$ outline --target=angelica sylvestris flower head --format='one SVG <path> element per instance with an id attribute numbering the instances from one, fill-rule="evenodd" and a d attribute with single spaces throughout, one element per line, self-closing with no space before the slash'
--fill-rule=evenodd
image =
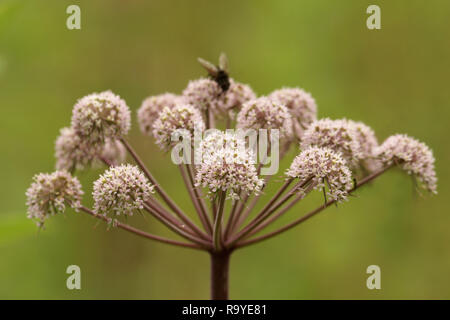
<path id="1" fill-rule="evenodd" d="M 332 149 L 332 150 L 340 152 L 348 164 L 356 167 L 364 157 L 361 147 L 358 133 L 353 125 L 346 119 L 332 120 L 325 118 L 326 119 L 321 119 L 312 123 L 304 133 L 301 144 L 301 149 L 305 149 L 311 146 L 327 147 Z"/>
<path id="2" fill-rule="evenodd" d="M 298 139 L 300 139 L 304 131 L 311 123 L 317 119 L 317 106 L 315 100 L 311 95 L 311 94 L 299 88 L 285 88 L 276 90 L 269 95 L 269 98 L 286 106 L 289 110 L 293 118 L 294 131 Z"/>
<path id="3" fill-rule="evenodd" d="M 228 90 L 222 95 L 217 104 L 217 108 L 218 114 L 223 116 L 227 116 L 233 119 L 235 116 L 235 112 L 246 102 L 251 100 L 256 99 L 256 95 L 252 89 L 249 85 L 237 82 L 230 78 L 230 86 Z"/>
<path id="4" fill-rule="evenodd" d="M 57 139 L 55 145 L 56 169 L 59 170 L 65 170 L 72 171 L 76 169 L 83 169 L 91 163 L 99 153 L 101 149 L 100 145 L 96 144 L 91 144 L 83 139 L 71 128 L 61 128 L 60 135 Z"/>
<path id="5" fill-rule="evenodd" d="M 360 145 L 360 150 L 362 159 L 360 164 L 367 170 L 371 172 L 377 170 L 381 168 L 381 163 L 376 157 L 375 153 L 378 146 L 378 141 L 373 130 L 368 126 L 361 122 L 356 122 L 348 119 L 348 124 L 355 130 L 357 139 Z"/>
<path id="6" fill-rule="evenodd" d="M 205 126 L 200 111 L 191 105 L 187 104 L 179 105 L 172 108 L 165 107 L 160 113 L 158 118 L 153 125 L 153 135 L 158 146 L 162 149 L 166 149 L 172 144 L 172 136 L 177 130 L 187 132 L 192 136 L 196 130 L 200 132 L 204 132 Z"/>
<path id="7" fill-rule="evenodd" d="M 235 150 L 236 155 L 242 154 L 246 154 L 248 156 L 254 161 L 253 152 L 249 149 L 246 148 L 245 136 L 242 131 L 238 131 L 234 132 L 228 131 L 224 132 L 217 129 L 213 130 L 209 130 L 205 135 L 200 144 L 196 150 L 196 154 L 199 160 L 203 158 L 208 161 L 217 154 L 216 151 L 221 150 L 227 148 L 230 150 Z"/>
<path id="8" fill-rule="evenodd" d="M 370 127 L 361 122 L 351 121 L 353 120 L 347 120 L 348 125 L 355 130 L 357 139 L 360 145 L 362 156 L 364 158 L 374 157 L 375 150 L 378 146 L 378 142 L 374 132 Z"/>
<path id="9" fill-rule="evenodd" d="M 112 216 L 125 215 L 131 216 L 135 210 L 143 209 L 145 202 L 149 200 L 154 188 L 149 182 L 142 172 L 135 166 L 128 164 L 114 167 L 110 167 L 99 179 L 94 182 L 93 194 L 94 202 L 94 212 L 103 215 L 111 214 Z"/>
<path id="10" fill-rule="evenodd" d="M 190 81 L 184 91 L 182 95 L 186 102 L 197 108 L 202 111 L 207 109 L 215 111 L 220 98 L 223 92 L 219 85 L 215 81 L 211 79 L 201 78 L 201 79 Z"/>
<path id="11" fill-rule="evenodd" d="M 81 170 L 91 165 L 98 166 L 102 163 L 102 158 L 115 165 L 124 162 L 126 155 L 126 150 L 122 143 L 118 140 L 106 139 L 105 143 L 99 143 L 93 144 L 88 141 L 83 139 L 71 128 L 62 128 L 60 135 L 57 139 L 55 145 L 56 169 L 59 170 L 63 170 L 72 171 L 76 169 Z"/>
<path id="12" fill-rule="evenodd" d="M 152 130 L 153 124 L 159 116 L 159 114 L 165 107 L 172 108 L 177 104 L 181 104 L 183 100 L 182 97 L 176 95 L 171 93 L 165 93 L 160 95 L 155 96 L 151 96 L 145 99 L 142 103 L 140 108 L 138 109 L 137 114 L 141 132 L 147 135 L 152 135 Z"/>
<path id="13" fill-rule="evenodd" d="M 292 126 L 292 118 L 287 108 L 283 105 L 266 97 L 261 97 L 244 103 L 237 117 L 237 127 L 243 129 L 280 129 L 280 138 L 291 139 L 293 135 Z"/>
<path id="14" fill-rule="evenodd" d="M 328 188 L 328 195 L 333 199 L 338 201 L 345 200 L 349 192 L 353 186 L 352 174 L 341 154 L 330 149 L 313 146 L 302 151 L 293 161 L 289 169 L 287 170 L 286 175 L 292 178 L 297 178 L 304 183 L 310 179 L 317 190 L 317 188 Z"/>
<path id="15" fill-rule="evenodd" d="M 239 199 L 241 191 L 249 194 L 253 192 L 258 193 L 261 189 L 263 185 L 263 180 L 258 177 L 256 168 L 255 168 L 253 155 L 251 151 L 246 149 L 244 140 L 234 134 L 215 131 L 204 138 L 200 144 L 200 149 L 202 153 L 202 160 L 197 170 L 196 179 L 196 185 L 208 188 L 212 195 L 220 191 L 227 191 L 230 199 Z"/>
<path id="16" fill-rule="evenodd" d="M 52 173 L 42 173 L 38 174 L 33 177 L 33 182 L 26 193 L 28 210 L 28 218 L 34 219 L 38 220 L 38 225 L 42 225 L 48 216 L 64 212 L 67 205 L 75 209 L 80 207 L 83 193 L 80 182 L 76 177 L 72 177 L 67 171 L 56 171 Z"/>
<path id="17" fill-rule="evenodd" d="M 130 128 L 130 111 L 124 100 L 110 91 L 103 91 L 105 92 L 91 94 L 80 99 L 74 106 L 72 117 L 72 126 L 79 136 L 86 140 L 88 140 L 92 143 L 104 142 L 106 138 L 116 139 L 127 134 Z"/>
<path id="18" fill-rule="evenodd" d="M 435 160 L 431 149 L 425 144 L 413 138 L 403 134 L 398 134 L 389 137 L 377 150 L 377 156 L 386 164 L 399 163 L 401 168 L 410 174 L 414 174 L 421 183 L 424 188 L 433 193 L 437 193 L 437 179 L 434 164 Z"/>
<path id="19" fill-rule="evenodd" d="M 124 162 L 125 162 L 127 152 L 125 146 L 118 140 L 114 140 L 108 139 L 103 147 L 102 151 L 101 152 L 101 158 L 105 160 L 115 166 L 116 166 Z"/>

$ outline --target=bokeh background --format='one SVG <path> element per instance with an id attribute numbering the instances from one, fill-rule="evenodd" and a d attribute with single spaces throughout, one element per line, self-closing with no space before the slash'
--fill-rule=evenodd
<path id="1" fill-rule="evenodd" d="M 129 138 L 159 180 L 180 205 L 190 210 L 190 203 L 176 167 L 154 145 L 151 139 L 140 134 L 134 114 L 144 97 L 168 91 L 179 93 L 190 80 L 206 75 L 196 62 L 198 56 L 215 61 L 222 50 L 228 54 L 233 77 L 252 86 L 257 93 L 263 95 L 283 86 L 300 86 L 311 92 L 318 102 L 320 117 L 347 118 L 363 121 L 374 128 L 380 141 L 395 133 L 407 133 L 425 142 L 434 150 L 439 180 L 439 195 L 419 197 L 414 193 L 411 178 L 399 171 L 392 171 L 358 193 L 358 197 L 336 208 L 332 208 L 297 228 L 274 239 L 236 252 L 231 261 L 231 299 L 450 299 L 449 133 L 450 103 L 449 85 L 450 29 L 450 1 L 348 1 L 317 0 L 241 1 L 152 1 L 0 0 L 0 200 L 0 298 L 51 299 L 204 299 L 209 297 L 209 260 L 206 254 L 150 242 L 119 230 L 106 231 L 106 226 L 85 215 L 72 212 L 51 218 L 41 232 L 26 216 L 25 193 L 35 173 L 52 171 L 54 167 L 54 142 L 60 128 L 70 124 L 71 108 L 77 99 L 89 93 L 109 89 L 122 96 L 133 111 L 133 128 Z M 66 267 L 72 264 L 80 265 L 82 273 L 82 290 L 69 291 L 66 287 Z M 382 30 L 371 31 L 366 28 L 366 9 L 370 3 L 381 6 Z M 66 29 L 66 7 L 77 3 L 81 8 L 82 30 Z M 366 267 L 373 264 L 381 266 L 381 290 L 367 290 L 366 285 Z M 323 201 L 319 193 L 297 206 L 278 224 L 283 224 Z M 170 234 L 155 221 L 136 216 L 130 222 L 147 230 L 164 235 Z M 103 170 L 98 169 L 78 174 L 86 190 L 85 204 L 90 205 L 91 183 Z M 295 154 L 294 150 L 283 164 L 279 175 Z"/>

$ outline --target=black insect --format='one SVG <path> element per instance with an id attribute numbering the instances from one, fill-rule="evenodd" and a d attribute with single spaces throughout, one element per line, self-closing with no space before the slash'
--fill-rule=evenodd
<path id="1" fill-rule="evenodd" d="M 219 60 L 219 64 L 220 65 L 216 66 L 210 62 L 205 60 L 201 58 L 198 58 L 199 63 L 205 68 L 212 79 L 219 85 L 223 92 L 225 92 L 229 89 L 230 85 L 230 81 L 228 73 L 228 60 L 225 54 L 221 53 Z"/>

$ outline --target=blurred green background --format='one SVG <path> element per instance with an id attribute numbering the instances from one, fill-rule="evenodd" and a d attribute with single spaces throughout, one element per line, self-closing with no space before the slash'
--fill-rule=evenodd
<path id="1" fill-rule="evenodd" d="M 231 261 L 231 299 L 387 299 L 450 298 L 449 167 L 450 150 L 448 146 L 450 110 L 449 78 L 450 36 L 450 1 L 348 1 L 319 0 L 301 1 L 209 1 L 84 1 L 68 0 L 28 1 L 0 0 L 0 141 L 1 145 L 0 222 L 0 298 L 53 299 L 106 298 L 155 299 L 203 299 L 209 297 L 209 260 L 206 254 L 150 242 L 119 230 L 106 231 L 106 226 L 85 215 L 71 212 L 51 219 L 39 233 L 33 222 L 26 219 L 25 192 L 34 174 L 54 170 L 54 141 L 61 127 L 70 125 L 71 108 L 77 99 L 89 93 L 109 89 L 122 96 L 132 109 L 134 118 L 130 139 L 159 180 L 180 205 L 190 210 L 190 203 L 176 167 L 153 144 L 151 139 L 140 134 L 134 113 L 146 96 L 169 91 L 179 93 L 188 81 L 205 75 L 195 60 L 199 56 L 215 61 L 222 50 L 228 54 L 233 77 L 252 86 L 261 96 L 283 86 L 300 86 L 311 92 L 317 100 L 320 117 L 349 118 L 366 122 L 375 130 L 380 142 L 393 133 L 407 133 L 425 142 L 434 150 L 439 180 L 439 195 L 415 197 L 410 177 L 398 171 L 392 171 L 358 193 L 358 197 L 336 208 L 332 208 L 297 228 L 274 239 L 236 252 Z M 66 287 L 66 267 L 72 264 L 80 265 L 82 274 L 82 290 L 69 291 Z M 366 28 L 366 9 L 370 3 L 381 6 L 382 30 L 371 31 Z M 82 30 L 66 29 L 66 7 L 77 3 L 81 8 Z M 373 264 L 381 266 L 381 290 L 366 289 L 366 267 Z M 322 201 L 320 194 L 316 194 L 303 204 L 297 205 L 279 224 L 302 214 Z M 133 224 L 162 235 L 170 234 L 154 220 L 134 216 Z M 90 205 L 91 183 L 103 170 L 94 170 L 77 174 L 86 188 L 85 204 Z M 283 165 L 283 170 L 294 156 L 293 151 Z"/>

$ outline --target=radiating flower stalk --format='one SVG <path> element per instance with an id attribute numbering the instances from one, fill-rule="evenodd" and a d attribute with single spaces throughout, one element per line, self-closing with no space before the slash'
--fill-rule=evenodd
<path id="1" fill-rule="evenodd" d="M 154 241 L 208 252 L 211 258 L 211 299 L 227 299 L 230 256 L 236 250 L 271 238 L 299 225 L 335 203 L 348 200 L 349 195 L 393 167 L 399 167 L 417 179 L 419 187 L 432 193 L 437 192 L 434 158 L 431 150 L 423 143 L 406 135 L 393 135 L 379 145 L 373 130 L 363 123 L 345 119 L 318 119 L 315 99 L 301 88 L 281 88 L 266 96 L 257 96 L 249 86 L 228 77 L 228 61 L 222 54 L 218 67 L 202 59 L 198 60 L 208 72 L 208 77 L 189 82 L 181 95 L 167 93 L 146 98 L 137 112 L 138 123 L 142 133 L 153 138 L 159 149 L 168 152 L 175 146 L 173 138 L 177 133 L 194 142 L 196 134 L 204 135 L 196 148 L 178 166 L 195 211 L 179 207 L 156 179 L 126 138 L 131 125 L 130 111 L 125 101 L 110 91 L 91 94 L 80 99 L 73 108 L 71 126 L 62 129 L 55 145 L 56 171 L 48 174 L 37 174 L 27 193 L 28 217 L 35 220 L 41 228 L 49 216 L 62 213 L 69 207 L 104 221 L 112 228 L 119 228 Z M 266 129 L 269 136 L 278 130 L 282 157 L 290 147 L 299 152 L 280 180 L 261 176 L 262 163 L 255 162 L 257 155 L 246 140 L 234 133 L 217 130 L 205 133 L 216 126 L 228 129 L 253 130 Z M 283 227 L 267 232 L 267 228 L 314 190 L 324 193 L 324 202 L 311 212 L 299 215 Z M 82 186 L 74 175 L 77 171 L 102 164 L 108 168 L 94 183 L 93 192 L 94 205 L 91 209 L 82 205 Z M 138 229 L 122 221 L 138 212 L 146 212 L 174 233 L 178 239 L 165 238 Z M 279 188 L 271 198 L 264 193 L 265 185 L 279 183 Z M 261 210 L 255 210 L 256 203 L 265 201 Z M 193 215 L 197 215 L 201 224 L 194 223 Z M 126 163 L 126 153 L 134 163 Z"/>

